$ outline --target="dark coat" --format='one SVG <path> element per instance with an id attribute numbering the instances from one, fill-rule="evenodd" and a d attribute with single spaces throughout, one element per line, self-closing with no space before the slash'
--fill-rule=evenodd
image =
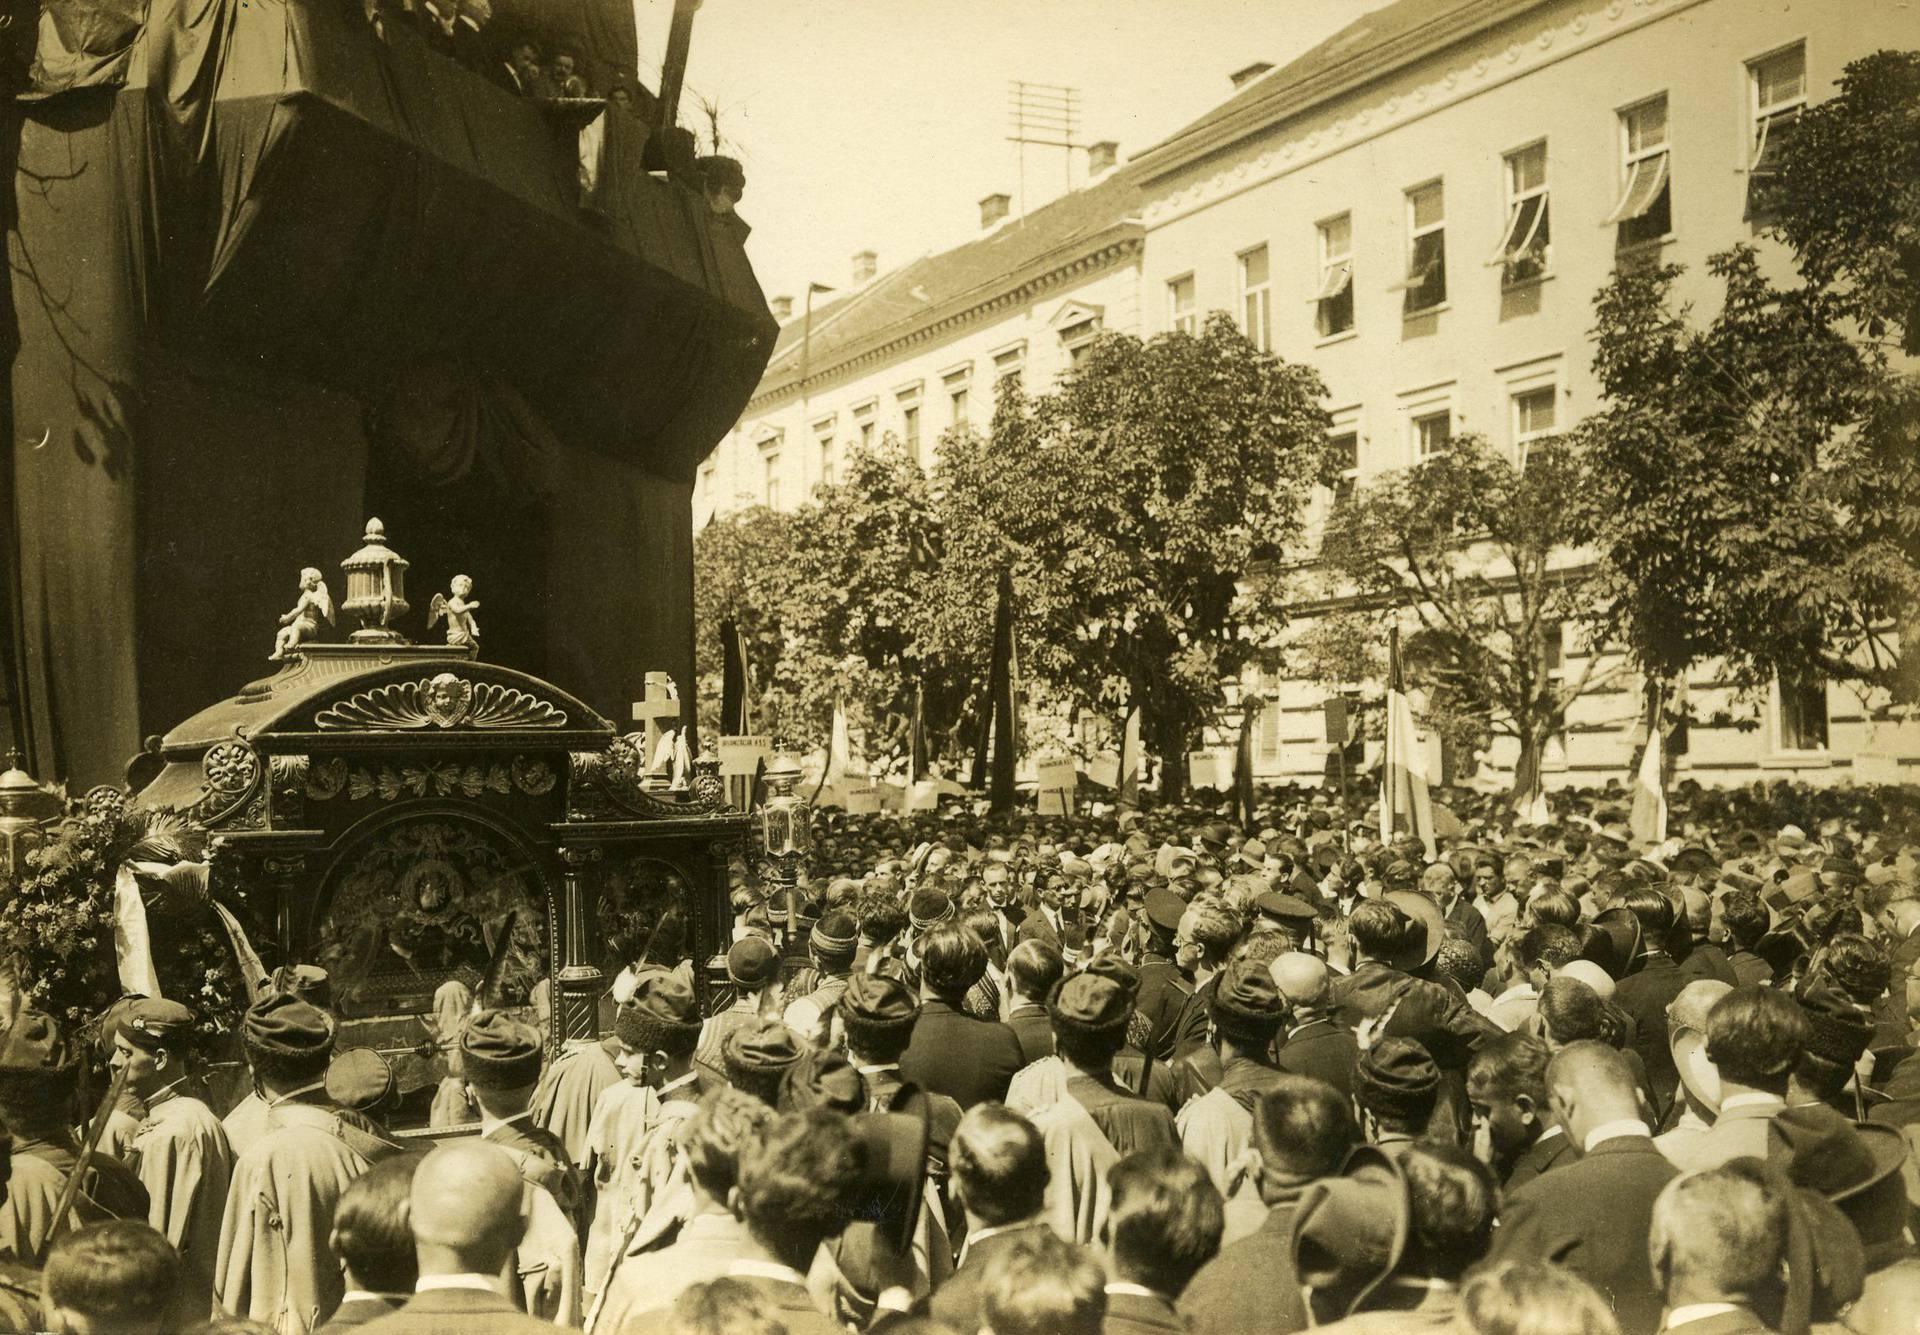
<path id="1" fill-rule="evenodd" d="M 1578 1151 L 1564 1132 L 1540 1138 L 1516 1159 L 1503 1185 L 1503 1190 L 1510 1193 L 1547 1172 L 1575 1161 L 1580 1157 Z"/>
<path id="2" fill-rule="evenodd" d="M 965 1110 L 979 1102 L 1004 1100 L 1012 1076 L 1024 1065 L 1020 1042 L 1007 1025 L 965 1015 L 939 999 L 926 1000 L 900 1063 L 902 1077 L 929 1091 L 949 1095 Z"/>
<path id="3" fill-rule="evenodd" d="M 1677 966 L 1689 982 L 1701 980 L 1721 981 L 1736 987 L 1741 981 L 1730 959 L 1721 947 L 1709 941 L 1692 945 L 1687 955 Z"/>
<path id="4" fill-rule="evenodd" d="M 507 1298 L 495 1292 L 466 1289 L 436 1289 L 414 1295 L 396 1311 L 354 1328 L 366 1335 L 445 1335 L 456 1330 L 461 1335 L 551 1335 L 556 1327 L 519 1311 Z"/>
<path id="5" fill-rule="evenodd" d="M 1646 1136 L 1607 1139 L 1579 1158 L 1524 1186 L 1507 1197 L 1489 1259 L 1537 1260 L 1563 1265 L 1593 1285 L 1615 1310 L 1623 1331 L 1649 1332 L 1658 1328 L 1663 1299 L 1651 1271 L 1647 1246 L 1653 1202 L 1677 1171 Z"/>
<path id="6" fill-rule="evenodd" d="M 1485 968 L 1492 968 L 1495 962 L 1495 950 L 1490 938 L 1486 919 L 1467 894 L 1461 894 L 1455 900 L 1452 907 L 1444 916 L 1449 935 L 1457 935 L 1473 945 Z"/>
<path id="7" fill-rule="evenodd" d="M 362 1299 L 341 1304 L 324 1324 L 316 1328 L 312 1335 L 339 1335 L 397 1311 L 395 1305 L 382 1299 Z"/>
<path id="8" fill-rule="evenodd" d="M 1352 1075 L 1358 1059 L 1358 1048 L 1353 1030 L 1336 1025 L 1331 1019 L 1323 1018 L 1302 1026 L 1297 1033 L 1285 1038 L 1276 1054 L 1276 1064 L 1282 1070 L 1323 1080 L 1350 1098 L 1352 1091 Z"/>
<path id="9" fill-rule="evenodd" d="M 1736 978 L 1736 985 L 1763 984 L 1773 981 L 1774 972 L 1772 965 L 1749 950 L 1736 950 L 1728 960 Z"/>
<path id="10" fill-rule="evenodd" d="M 1176 1058 L 1205 1046 L 1207 1042 L 1211 1007 L 1223 970 L 1211 976 L 1188 997 L 1175 1021 L 1174 1032 L 1174 1053 Z"/>
<path id="11" fill-rule="evenodd" d="M 916 1309 L 958 1332 L 977 1332 L 985 1326 L 982 1295 L 982 1282 L 985 1269 L 994 1256 L 1011 1246 L 1026 1230 L 1016 1229 L 986 1239 L 968 1249 L 957 1270 L 928 1297 L 916 1304 Z M 1026 1227 L 1045 1227 L 1044 1223 L 1036 1222 Z"/>
<path id="12" fill-rule="evenodd" d="M 1059 931 L 1038 906 L 1029 910 L 1020 924 L 1017 934 L 1017 941 L 1039 940 L 1058 950 L 1062 950 L 1062 939 Z"/>
<path id="13" fill-rule="evenodd" d="M 1189 1327 L 1171 1305 L 1160 1299 L 1131 1293 L 1108 1294 L 1106 1315 L 1102 1327 L 1103 1335 L 1153 1335 L 1157 1332 L 1185 1332 Z"/>
<path id="14" fill-rule="evenodd" d="M 1630 1042 L 1643 1064 L 1659 1111 L 1665 1109 L 1672 1101 L 1679 1080 L 1668 1045 L 1666 1008 L 1693 979 L 1668 957 L 1660 954 L 1647 957 L 1644 967 L 1619 982 L 1612 1002 L 1632 1019 L 1636 1028 Z"/>
<path id="15" fill-rule="evenodd" d="M 1239 1335 L 1250 1331 L 1272 1332 L 1276 1335 L 1307 1329 L 1308 1321 L 1289 1245 L 1296 1206 L 1290 1203 L 1273 1207 L 1258 1230 L 1226 1247 L 1196 1273 L 1178 1300 L 1178 1309 L 1198 1335 Z"/>
<path id="16" fill-rule="evenodd" d="M 1173 1055 L 1175 1028 L 1182 1010 L 1193 991 L 1192 985 L 1171 958 L 1148 951 L 1139 966 L 1140 986 L 1136 1001 L 1137 1011 L 1149 1023 L 1148 1049 L 1156 1061 L 1166 1062 Z"/>
<path id="17" fill-rule="evenodd" d="M 1019 1043 L 1024 1065 L 1054 1054 L 1054 1039 L 1050 1020 L 1044 1007 L 1030 1004 L 1018 1007 L 1009 1014 L 1006 1021 Z"/>
<path id="18" fill-rule="evenodd" d="M 1368 961 L 1332 983 L 1333 1021 L 1352 1031 L 1363 1019 L 1376 1018 L 1395 1006 L 1386 1034 L 1420 1041 L 1441 1069 L 1463 1072 L 1476 1049 L 1504 1032 L 1476 1012 L 1456 992 L 1440 984 L 1416 977 L 1376 961 Z"/>

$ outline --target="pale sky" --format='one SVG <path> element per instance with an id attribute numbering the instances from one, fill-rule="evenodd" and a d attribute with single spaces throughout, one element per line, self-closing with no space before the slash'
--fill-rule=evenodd
<path id="1" fill-rule="evenodd" d="M 1082 115 L 1077 141 L 1118 140 L 1123 162 L 1230 95 L 1229 74 L 1259 59 L 1280 65 L 1383 1 L 1368 0 L 706 0 L 696 18 L 681 123 L 707 136 L 701 101 L 719 104 L 721 135 L 748 175 L 741 214 L 754 228 L 746 246 L 767 295 L 803 296 L 809 279 L 845 289 L 854 251 L 875 249 L 883 271 L 964 241 L 978 232 L 978 199 L 999 190 L 1018 196 L 1019 163 L 1009 134 L 1009 80 L 1077 86 Z M 1065 188 L 1063 151 L 1030 147 L 1026 152 L 1027 203 L 1037 208 Z M 658 60 L 671 0 L 638 0 L 643 67 Z M 1073 182 L 1084 180 L 1085 154 L 1074 153 Z"/>

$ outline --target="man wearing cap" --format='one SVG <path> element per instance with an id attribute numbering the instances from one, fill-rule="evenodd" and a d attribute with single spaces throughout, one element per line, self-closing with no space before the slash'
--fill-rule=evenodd
<path id="1" fill-rule="evenodd" d="M 149 1110 L 133 1139 L 129 1160 L 150 1196 L 149 1223 L 175 1246 L 181 1258 L 184 1309 L 197 1314 L 212 1311 L 213 1278 L 232 1167 L 232 1154 L 219 1121 L 205 1102 L 190 1060 L 194 1018 L 179 1002 L 142 998 L 124 1012 L 115 1033 L 113 1068 L 127 1070 L 126 1084 Z"/>
<path id="2" fill-rule="evenodd" d="M 585 1202 L 580 1176 L 556 1136 L 532 1124 L 531 1097 L 539 1077 L 543 1051 L 539 1031 L 502 1010 L 488 1008 L 471 1017 L 462 1031 L 460 1051 L 468 1095 L 480 1113 L 481 1139 L 509 1155 L 526 1186 L 524 1203 L 529 1225 L 517 1248 L 513 1277 L 515 1297 L 530 1314 L 562 1324 L 577 1324 L 581 1314 L 581 1259 L 577 1232 Z"/>
<path id="3" fill-rule="evenodd" d="M 73 1172 L 82 1173 L 81 1191 L 74 1207 L 74 1223 L 87 1224 L 114 1218 L 146 1220 L 149 1210 L 148 1194 L 131 1169 L 95 1151 L 82 1166 L 80 1148 L 73 1135 L 81 1060 L 52 1016 L 30 1009 L 21 1012 L 0 1042 L 0 1120 L 11 1137 L 11 1175 L 4 1204 L 0 1204 L 0 1254 L 31 1261 L 39 1259 L 56 1223 L 54 1211 Z"/>
<path id="4" fill-rule="evenodd" d="M 327 1012 L 331 1005 L 331 989 L 328 971 L 316 965 L 282 965 L 258 983 L 256 1002 L 279 992 L 296 996 L 322 1012 Z M 267 1130 L 267 1104 L 257 1090 L 250 1091 L 228 1112 L 221 1122 L 232 1153 L 236 1159 L 261 1138 Z"/>
<path id="5" fill-rule="evenodd" d="M 266 1133 L 235 1157 L 224 1213 L 215 1272 L 215 1300 L 221 1308 L 291 1335 L 301 1335 L 333 1312 L 343 1294 L 342 1272 L 329 1240 L 334 1205 L 348 1184 L 368 1169 L 378 1142 L 344 1122 L 324 1100 L 324 1082 L 336 1036 L 332 1018 L 294 993 L 267 991 L 247 1012 L 242 1029 L 243 1046 L 255 1087 L 266 1108 Z"/>
<path id="6" fill-rule="evenodd" d="M 1185 1151 L 1204 1168 L 1222 1197 L 1231 1197 L 1239 1184 L 1235 1170 L 1251 1142 L 1253 1107 L 1261 1093 L 1279 1083 L 1283 1075 L 1267 1059 L 1286 1014 L 1284 1002 L 1265 963 L 1242 958 L 1230 963 L 1220 976 L 1210 1001 L 1210 1040 L 1221 1062 L 1221 1076 L 1211 1090 L 1186 1104 L 1175 1122 Z"/>
<path id="7" fill-rule="evenodd" d="M 709 1089 L 727 1083 L 722 1056 L 729 1036 L 738 1029 L 773 1014 L 779 995 L 779 954 L 764 936 L 749 935 L 734 943 L 727 953 L 727 973 L 737 998 L 731 1007 L 706 1019 L 696 1050 L 696 1064 L 700 1068 L 702 1088 Z"/>
<path id="8" fill-rule="evenodd" d="M 1176 1029 L 1181 1013 L 1194 988 L 1175 959 L 1174 941 L 1187 904 L 1178 893 L 1163 885 L 1148 891 L 1144 904 L 1144 938 L 1139 967 L 1140 981 L 1137 1008 L 1150 1025 L 1146 1052 L 1158 1062 L 1172 1059 Z"/>
<path id="9" fill-rule="evenodd" d="M 809 933 L 810 968 L 797 972 L 786 994 L 797 997 L 784 1010 L 783 1019 L 787 1025 L 816 1047 L 824 1042 L 831 1013 L 847 987 L 859 941 L 858 924 L 851 914 L 838 909 L 816 920 Z"/>
<path id="10" fill-rule="evenodd" d="M 860 974 L 851 979 L 841 1001 L 840 1019 L 849 1059 L 866 1086 L 869 1112 L 902 1111 L 917 1088 L 903 1081 L 900 1064 L 921 1013 L 921 1004 L 913 991 L 897 979 L 881 974 Z M 939 1182 L 945 1182 L 948 1147 L 963 1115 L 958 1103 L 947 1094 L 918 1090 L 925 1099 L 929 1125 L 929 1173 Z"/>
<path id="11" fill-rule="evenodd" d="M 1134 1007 L 1125 982 L 1098 964 L 1064 979 L 1052 989 L 1048 1004 L 1056 1054 L 1066 1066 L 1065 1094 L 1085 1109 L 1106 1139 L 1121 1156 L 1138 1149 L 1176 1145 L 1178 1138 L 1172 1115 L 1162 1102 L 1137 1097 L 1121 1086 L 1113 1076 L 1113 1062 L 1125 1042 Z"/>
<path id="12" fill-rule="evenodd" d="M 639 973 L 632 996 L 614 1015 L 620 1082 L 603 1092 L 594 1109 L 582 1171 L 595 1184 L 593 1221 L 587 1233 L 584 1280 L 586 1302 L 603 1288 L 608 1271 L 654 1205 L 683 1185 L 674 1148 L 674 1135 L 696 1109 L 700 1089 L 692 1058 L 701 1026 L 697 1003 L 685 980 L 676 973 L 654 967 Z"/>

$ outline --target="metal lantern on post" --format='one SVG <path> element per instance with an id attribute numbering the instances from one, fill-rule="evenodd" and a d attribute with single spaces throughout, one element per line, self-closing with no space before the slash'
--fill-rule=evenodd
<path id="1" fill-rule="evenodd" d="M 24 770 L 21 757 L 17 751 L 10 756 L 8 769 L 0 775 L 0 875 L 10 881 L 18 879 L 24 873 L 26 854 L 44 845 L 47 824 L 60 815 L 61 802 Z"/>
<path id="2" fill-rule="evenodd" d="M 790 757 L 782 755 L 768 767 L 763 776 L 769 792 L 761 807 L 763 849 L 774 870 L 775 883 L 786 897 L 787 939 L 790 948 L 797 935 L 797 885 L 800 861 L 809 850 L 811 838 L 811 809 L 809 803 L 795 791 L 802 777 L 798 764 Z"/>
<path id="3" fill-rule="evenodd" d="M 406 639 L 391 624 L 410 609 L 405 596 L 405 573 L 410 563 L 386 546 L 384 526 L 378 518 L 368 519 L 361 549 L 341 562 L 347 585 L 341 608 L 346 621 L 358 624 L 349 637 L 355 644 L 406 644 Z"/>

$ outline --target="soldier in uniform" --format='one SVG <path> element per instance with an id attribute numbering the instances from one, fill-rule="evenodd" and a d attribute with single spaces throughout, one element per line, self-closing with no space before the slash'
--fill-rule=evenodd
<path id="1" fill-rule="evenodd" d="M 331 1011 L 331 983 L 327 969 L 312 965 L 281 966 L 259 984 L 259 997 L 282 992 L 297 996 L 319 1010 Z M 247 1150 L 266 1132 L 267 1104 L 256 1088 L 242 1098 L 228 1113 L 222 1123 L 231 1151 L 236 1158 Z"/>
<path id="2" fill-rule="evenodd" d="M 814 923 L 809 936 L 810 967 L 799 971 L 791 981 L 787 994 L 796 998 L 786 1008 L 783 1018 L 787 1025 L 817 1046 L 824 1041 L 833 1011 L 847 987 L 859 941 L 858 924 L 850 913 L 835 910 Z"/>
<path id="3" fill-rule="evenodd" d="M 460 1051 L 468 1094 L 480 1111 L 481 1139 L 510 1155 L 525 1185 L 528 1227 L 515 1253 L 514 1272 L 518 1299 L 529 1314 L 564 1325 L 577 1325 L 582 1315 L 580 1233 L 585 1202 L 581 1177 L 557 1137 L 533 1124 L 530 1102 L 541 1071 L 542 1047 L 538 1030 L 500 1010 L 483 1010 L 470 1019 L 462 1032 Z"/>
<path id="4" fill-rule="evenodd" d="M 215 1265 L 232 1166 L 232 1154 L 221 1124 L 205 1101 L 189 1056 L 195 1017 L 184 1005 L 163 999 L 141 999 L 124 1011 L 115 1034 L 113 1066 L 127 1071 L 126 1085 L 149 1111 L 132 1139 L 129 1161 L 151 1197 L 148 1220 L 180 1253 L 183 1309 L 197 1319 L 211 1311 Z"/>
<path id="5" fill-rule="evenodd" d="M 1149 1027 L 1145 1051 L 1159 1063 L 1172 1057 L 1178 1020 L 1193 991 L 1191 982 L 1175 960 L 1173 941 L 1181 919 L 1186 910 L 1186 902 L 1172 890 L 1163 886 L 1150 891 L 1145 900 L 1146 942 L 1139 968 L 1140 984 L 1136 1006 Z"/>

